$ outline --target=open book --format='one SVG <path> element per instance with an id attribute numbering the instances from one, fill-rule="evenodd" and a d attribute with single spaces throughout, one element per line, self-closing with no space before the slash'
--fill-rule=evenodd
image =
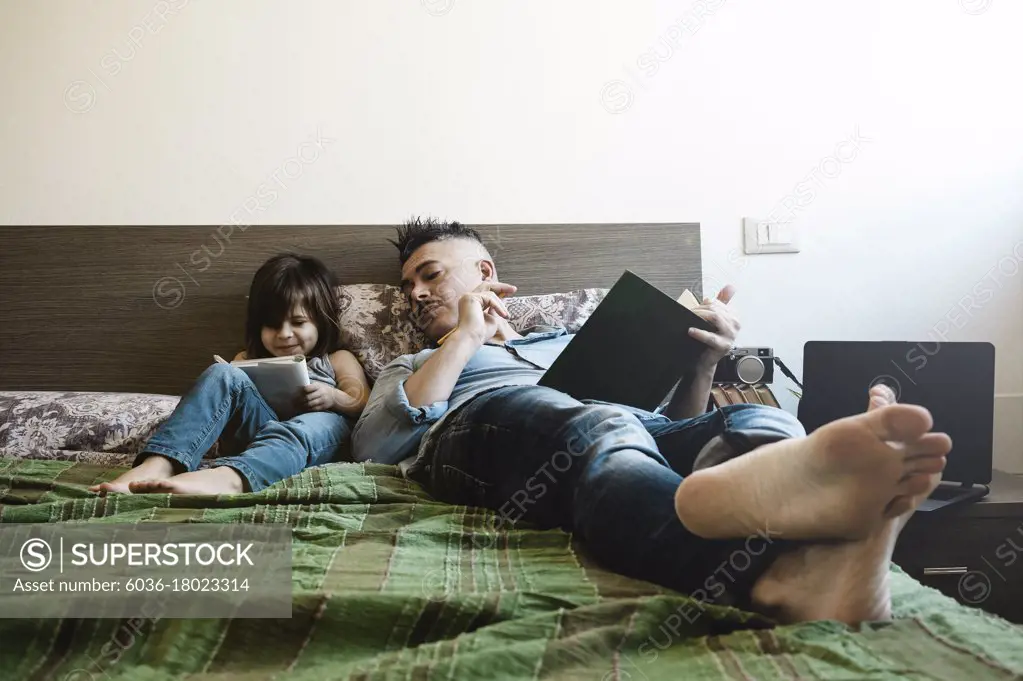
<path id="1" fill-rule="evenodd" d="M 706 345 L 688 334 L 691 327 L 713 332 L 715 328 L 689 309 L 699 305 L 698 299 L 687 291 L 676 300 L 630 271 L 625 271 L 565 348 L 541 378 L 538 385 L 556 389 L 580 400 L 589 399 L 627 405 L 650 411 L 656 408 L 685 373 L 694 368 Z"/>
<path id="2" fill-rule="evenodd" d="M 292 356 L 264 358 L 248 360 L 237 360 L 229 363 L 245 372 L 253 382 L 266 402 L 276 413 L 280 420 L 286 420 L 296 416 L 300 412 L 297 402 L 302 393 L 302 387 L 310 383 L 306 359 L 302 354 Z M 222 363 L 228 363 L 216 354 L 213 359 Z"/>

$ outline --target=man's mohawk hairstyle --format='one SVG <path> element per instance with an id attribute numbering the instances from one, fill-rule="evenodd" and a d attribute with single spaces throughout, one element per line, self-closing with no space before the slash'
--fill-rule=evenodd
<path id="1" fill-rule="evenodd" d="M 454 238 L 463 238 L 473 240 L 484 246 L 481 235 L 475 230 L 456 221 L 450 222 L 441 221 L 431 217 L 425 218 L 417 217 L 408 220 L 396 228 L 397 240 L 388 240 L 396 246 L 399 252 L 399 262 L 402 266 L 417 249 L 427 243 Z"/>

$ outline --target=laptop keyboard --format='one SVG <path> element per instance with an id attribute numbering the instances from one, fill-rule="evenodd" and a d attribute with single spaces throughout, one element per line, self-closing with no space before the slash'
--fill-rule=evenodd
<path id="1" fill-rule="evenodd" d="M 959 485 L 940 485 L 918 507 L 918 511 L 930 511 L 947 505 L 951 502 L 976 501 L 986 496 L 985 488 L 980 486 L 966 487 Z"/>

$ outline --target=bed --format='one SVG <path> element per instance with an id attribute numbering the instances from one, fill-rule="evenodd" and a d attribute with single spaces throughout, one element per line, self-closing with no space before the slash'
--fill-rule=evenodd
<path id="1" fill-rule="evenodd" d="M 0 313 L 8 322 L 0 331 L 0 523 L 234 523 L 287 524 L 303 559 L 294 563 L 291 619 L 157 619 L 129 622 L 115 619 L 6 619 L 0 622 L 0 676 L 11 680 L 188 679 L 575 679 L 1023 679 L 1023 629 L 924 587 L 892 565 L 895 621 L 852 628 L 831 621 L 780 627 L 762 617 L 732 608 L 710 607 L 694 618 L 691 601 L 680 594 L 603 570 L 567 533 L 519 525 L 505 532 L 489 510 L 438 503 L 390 466 L 341 462 L 308 470 L 258 494 L 218 498 L 159 495 L 94 497 L 85 488 L 116 476 L 214 353 L 236 349 L 245 289 L 252 271 L 269 253 L 291 249 L 317 253 L 338 271 L 346 285 L 375 284 L 374 293 L 397 282 L 395 252 L 383 227 L 254 227 L 237 231 L 204 272 L 191 268 L 191 253 L 205 245 L 215 253 L 214 227 L 0 228 Z M 482 227 L 503 279 L 519 285 L 523 316 L 565 313 L 540 295 L 574 291 L 579 301 L 610 285 L 627 266 L 670 293 L 688 287 L 700 293 L 699 226 L 691 224 L 491 226 Z M 574 324 L 584 318 L 588 303 L 575 309 Z M 369 351 L 362 348 L 371 365 L 386 359 Z M 383 317 L 395 311 L 382 303 L 375 308 Z"/>

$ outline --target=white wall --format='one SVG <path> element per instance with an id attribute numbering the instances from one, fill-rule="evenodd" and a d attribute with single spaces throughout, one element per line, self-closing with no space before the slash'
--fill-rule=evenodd
<path id="1" fill-rule="evenodd" d="M 734 304 L 744 321 L 743 343 L 773 345 L 797 374 L 805 339 L 928 339 L 936 327 L 951 340 L 991 340 L 998 349 L 997 466 L 1023 472 L 1023 276 L 1017 274 L 1023 249 L 1023 98 L 1019 89 L 1023 5 L 1005 0 L 786 0 L 769 3 L 710 0 L 687 3 L 523 0 L 408 0 L 272 2 L 268 0 L 44 3 L 4 0 L 0 8 L 0 62 L 5 124 L 0 129 L 0 219 L 5 224 L 215 224 L 237 219 L 260 223 L 393 223 L 420 211 L 469 222 L 698 221 L 703 225 L 705 269 L 709 285 L 730 280 L 740 288 Z M 795 214 L 805 249 L 799 255 L 739 256 L 741 217 L 782 216 L 786 197 L 817 168 L 814 199 Z M 981 292 L 968 314 L 953 310 L 964 296 Z M 837 150 L 849 162 L 820 164 Z M 859 148 L 836 145 L 858 133 Z M 300 153 L 309 163 L 284 162 Z"/>

